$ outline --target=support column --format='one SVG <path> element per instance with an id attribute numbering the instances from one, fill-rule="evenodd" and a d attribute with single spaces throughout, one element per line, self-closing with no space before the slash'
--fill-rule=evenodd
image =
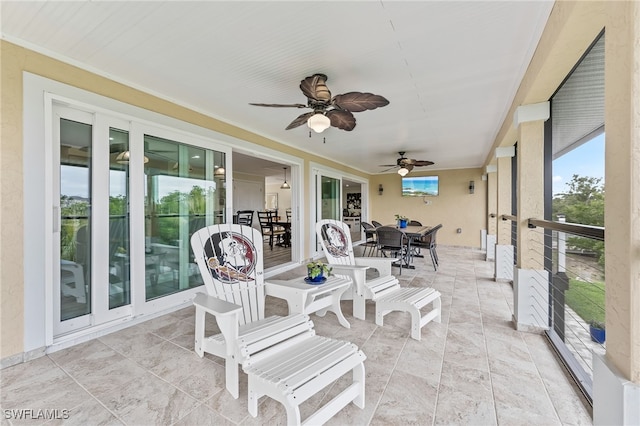
<path id="1" fill-rule="evenodd" d="M 605 129 L 606 133 L 605 156 L 605 274 L 606 278 L 605 307 L 607 341 L 605 357 L 594 356 L 593 391 L 594 398 L 593 413 L 594 425 L 616 424 L 621 425 L 640 425 L 640 101 L 640 2 L 606 2 L 605 60 Z"/>
<path id="2" fill-rule="evenodd" d="M 494 278 L 497 280 L 505 280 L 512 281 L 514 268 L 514 248 L 511 242 L 511 221 L 502 220 L 502 215 L 511 215 L 511 198 L 512 182 L 511 159 L 515 154 L 515 147 L 502 147 L 496 148 L 495 155 L 497 159 L 497 229 Z"/>
<path id="3" fill-rule="evenodd" d="M 497 233 L 497 165 L 489 165 L 486 167 L 487 181 L 487 213 L 488 211 L 487 222 L 486 259 L 487 261 L 495 259 L 495 249 Z"/>
<path id="4" fill-rule="evenodd" d="M 544 218 L 544 123 L 549 117 L 549 102 L 519 106 L 515 111 L 514 124 L 518 130 L 518 166 L 517 189 L 518 193 L 517 208 L 517 264 L 514 270 L 514 321 L 518 330 L 537 330 L 549 328 L 549 274 L 544 269 L 544 234 L 538 229 L 528 229 L 528 218 Z"/>

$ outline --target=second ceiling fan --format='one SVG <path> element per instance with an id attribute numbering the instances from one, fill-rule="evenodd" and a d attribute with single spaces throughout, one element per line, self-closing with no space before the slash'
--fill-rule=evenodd
<path id="1" fill-rule="evenodd" d="M 356 92 L 350 92 L 333 96 L 326 85 L 327 75 L 317 73 L 302 80 L 299 87 L 307 99 L 307 104 L 278 104 L 250 103 L 250 105 L 266 107 L 281 107 L 310 108 L 314 110 L 300 115 L 287 126 L 286 130 L 295 128 L 305 123 L 312 129 L 319 133 L 331 126 L 347 131 L 353 130 L 356 125 L 356 119 L 352 113 L 371 110 L 388 105 L 389 101 L 382 96 L 370 93 Z"/>
<path id="2" fill-rule="evenodd" d="M 407 152 L 401 151 L 397 153 L 401 156 L 396 161 L 396 165 L 380 165 L 380 167 L 391 167 L 387 169 L 382 171 L 383 172 L 399 167 L 398 172 L 401 176 L 404 176 L 410 172 L 415 167 L 429 166 L 434 164 L 434 162 L 426 160 L 418 160 L 407 158 L 403 155 Z"/>

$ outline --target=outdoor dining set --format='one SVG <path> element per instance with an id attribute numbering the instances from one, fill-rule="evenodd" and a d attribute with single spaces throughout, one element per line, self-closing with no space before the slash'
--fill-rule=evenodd
<path id="1" fill-rule="evenodd" d="M 366 238 L 364 245 L 364 255 L 375 255 L 390 256 L 400 258 L 392 265 L 400 268 L 400 275 L 403 268 L 414 269 L 413 261 L 415 257 L 423 258 L 422 249 L 428 250 L 435 271 L 438 267 L 438 262 L 436 238 L 437 231 L 442 228 L 442 223 L 434 226 L 424 226 L 419 221 L 411 220 L 403 228 L 399 225 L 383 225 L 375 221 L 371 224 L 367 222 L 361 222 Z"/>
<path id="2" fill-rule="evenodd" d="M 209 353 L 224 359 L 226 387 L 234 398 L 239 398 L 239 365 L 248 378 L 248 411 L 255 418 L 258 413 L 258 400 L 265 395 L 284 405 L 288 424 L 323 424 L 352 402 L 359 408 L 365 408 L 365 353 L 353 343 L 317 335 L 310 314 L 324 315 L 333 311 L 342 327 L 350 328 L 350 323 L 341 310 L 340 300 L 351 300 L 353 304 L 353 317 L 364 321 L 367 301 L 375 303 L 375 324 L 383 326 L 384 315 L 394 311 L 407 312 L 411 319 L 410 336 L 420 341 L 422 327 L 432 321 L 441 322 L 441 294 L 431 287 L 402 287 L 392 272 L 392 264 L 397 262 L 404 267 L 411 267 L 412 258 L 420 255 L 417 241 L 428 235 L 436 235 L 429 228 L 416 225 L 400 232 L 407 238 L 406 244 L 394 252 L 385 243 L 384 227 L 375 228 L 378 244 L 376 249 L 387 255 L 355 257 L 348 224 L 335 220 L 321 220 L 316 225 L 316 233 L 331 271 L 330 277 L 314 282 L 304 276 L 288 280 L 265 280 L 263 272 L 263 234 L 255 228 L 240 224 L 221 224 L 204 227 L 192 235 L 191 244 L 207 292 L 195 296 L 195 351 L 200 356 Z M 337 395 L 303 420 L 300 414 L 300 405 L 334 382 L 341 386 Z M 266 295 L 287 300 L 289 311 L 287 316 L 265 316 Z M 220 333 L 207 336 L 205 324 L 207 314 L 215 317 Z M 366 274 L 369 269 L 377 270 L 377 274 Z M 336 381 L 347 374 L 346 380 Z"/>

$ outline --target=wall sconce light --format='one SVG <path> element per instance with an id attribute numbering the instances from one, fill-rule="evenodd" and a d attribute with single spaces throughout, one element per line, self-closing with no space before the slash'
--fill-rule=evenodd
<path id="1" fill-rule="evenodd" d="M 469 182 L 469 192 L 470 194 L 474 194 L 475 187 L 475 183 L 473 180 Z"/>
<path id="2" fill-rule="evenodd" d="M 383 185 L 381 184 L 379 184 L 379 189 L 378 187 L 379 195 L 383 195 Z"/>

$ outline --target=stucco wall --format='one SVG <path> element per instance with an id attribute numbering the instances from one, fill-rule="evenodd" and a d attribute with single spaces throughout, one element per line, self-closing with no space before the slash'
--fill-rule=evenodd
<path id="1" fill-rule="evenodd" d="M 485 228 L 486 208 L 486 181 L 482 181 L 482 169 L 435 170 L 428 172 L 412 170 L 410 176 L 439 176 L 439 195 L 434 197 L 409 197 L 401 195 L 401 177 L 397 173 L 372 176 L 370 183 L 370 191 L 371 209 L 370 220 L 375 220 L 383 224 L 390 224 L 395 223 L 395 214 L 400 214 L 419 221 L 424 225 L 435 225 L 440 223 L 444 226 L 438 233 L 438 244 L 473 247 L 477 248 L 481 247 L 480 230 Z M 469 183 L 472 179 L 475 183 L 474 195 L 469 193 Z M 383 195 L 378 195 L 379 184 L 383 184 Z M 455 231 L 461 227 L 461 234 Z M 426 205 L 425 200 L 431 203 Z"/>

